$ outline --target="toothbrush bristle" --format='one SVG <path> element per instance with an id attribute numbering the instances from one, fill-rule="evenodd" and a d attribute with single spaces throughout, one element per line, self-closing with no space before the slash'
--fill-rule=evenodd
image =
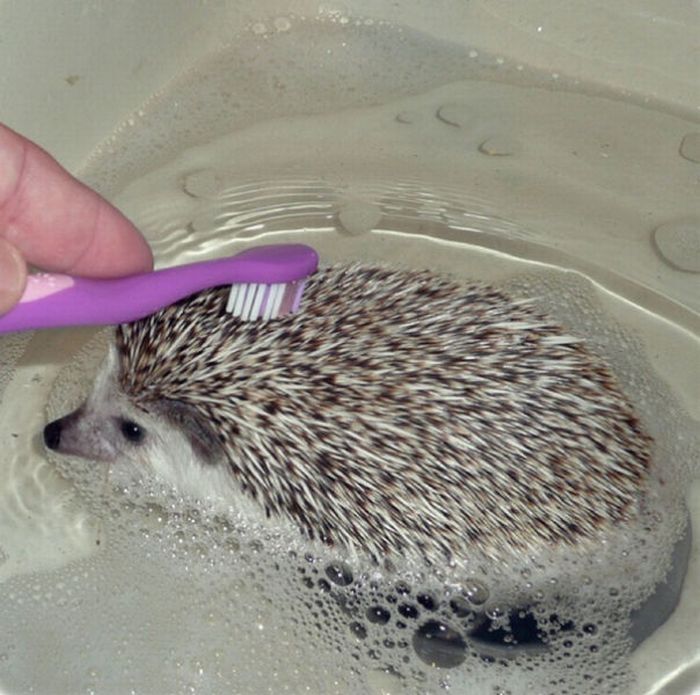
<path id="1" fill-rule="evenodd" d="M 235 284 L 231 286 L 225 310 L 244 321 L 250 321 L 258 319 L 267 320 L 295 312 L 299 309 L 305 283 L 305 279 L 283 284 Z"/>

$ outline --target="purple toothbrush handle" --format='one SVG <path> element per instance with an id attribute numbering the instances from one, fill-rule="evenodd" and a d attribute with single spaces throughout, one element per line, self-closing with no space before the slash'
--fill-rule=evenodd
<path id="1" fill-rule="evenodd" d="M 267 284 L 289 283 L 310 276 L 318 268 L 318 255 L 312 248 L 299 244 L 257 247 L 244 251 L 233 257 L 195 263 L 117 279 L 106 280 L 79 278 L 57 275 L 42 275 L 34 286 L 11 311 L 0 318 L 0 333 L 46 328 L 85 325 L 105 325 L 130 322 L 144 317 L 168 305 L 202 290 L 218 286 L 244 283 Z M 40 284 L 46 291 L 35 289 Z"/>

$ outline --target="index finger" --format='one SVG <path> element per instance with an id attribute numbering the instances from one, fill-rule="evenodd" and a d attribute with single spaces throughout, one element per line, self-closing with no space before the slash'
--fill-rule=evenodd
<path id="1" fill-rule="evenodd" d="M 46 151 L 0 123 L 0 234 L 18 248 L 28 262 L 45 270 L 95 277 L 116 277 L 150 270 L 153 266 L 152 253 L 145 239 L 129 220 L 103 198 L 69 174 Z"/>

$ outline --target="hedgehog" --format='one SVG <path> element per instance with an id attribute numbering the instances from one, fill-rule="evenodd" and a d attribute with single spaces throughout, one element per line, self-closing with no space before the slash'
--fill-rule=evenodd
<path id="1" fill-rule="evenodd" d="M 430 563 L 453 561 L 475 549 L 494 552 L 577 546 L 636 516 L 650 467 L 652 441 L 604 360 L 528 301 L 512 299 L 500 289 L 481 283 L 464 283 L 430 272 L 353 264 L 325 267 L 309 279 L 300 312 L 270 321 L 243 321 L 225 312 L 227 288 L 206 290 L 134 323 L 119 326 L 90 395 L 78 410 L 45 426 L 44 441 L 51 450 L 117 465 L 128 461 L 199 500 L 216 500 L 290 527 L 310 541 L 362 553 L 371 559 L 415 555 Z"/>

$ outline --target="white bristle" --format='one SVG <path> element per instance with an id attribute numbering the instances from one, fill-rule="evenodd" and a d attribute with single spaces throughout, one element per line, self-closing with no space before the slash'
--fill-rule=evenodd
<path id="1" fill-rule="evenodd" d="M 271 317 L 271 311 L 272 305 L 271 301 L 272 295 L 272 286 L 268 285 L 266 288 L 266 292 L 264 300 L 264 306 L 261 318 L 265 321 L 269 320 Z"/>
<path id="2" fill-rule="evenodd" d="M 235 317 L 240 317 L 247 290 L 248 284 L 244 284 L 239 286 L 239 290 L 237 295 L 236 302 L 233 308 L 232 312 Z"/>
<path id="3" fill-rule="evenodd" d="M 240 285 L 235 284 L 231 286 L 227 301 L 226 310 L 229 313 L 231 313 L 235 304 L 239 289 Z"/>
<path id="4" fill-rule="evenodd" d="M 278 284 L 273 286 L 275 290 L 274 299 L 272 303 L 272 316 L 274 317 L 278 316 L 280 308 L 284 294 L 285 285 L 281 284 Z"/>
<path id="5" fill-rule="evenodd" d="M 258 286 L 254 284 L 251 284 L 246 286 L 246 294 L 245 299 L 241 313 L 242 320 L 250 320 L 250 312 L 255 296 L 256 290 Z"/>
<path id="6" fill-rule="evenodd" d="M 266 286 L 262 284 L 258 284 L 256 287 L 255 297 L 253 303 L 251 307 L 250 316 L 251 319 L 255 319 L 259 317 L 262 303 L 264 296 L 265 296 Z"/>
<path id="7" fill-rule="evenodd" d="M 263 316 L 263 320 L 268 320 L 272 318 L 277 290 L 277 285 L 270 285 L 268 288 L 268 292 L 265 309 Z"/>

